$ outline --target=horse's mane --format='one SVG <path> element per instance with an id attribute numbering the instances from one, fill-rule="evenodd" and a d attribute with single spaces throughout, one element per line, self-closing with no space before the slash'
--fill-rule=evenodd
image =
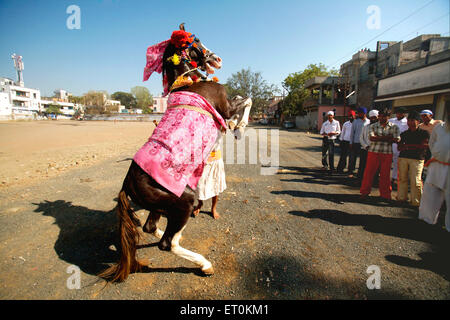
<path id="1" fill-rule="evenodd" d="M 169 43 L 163 54 L 163 61 L 162 74 L 163 78 L 167 77 L 168 88 L 170 88 L 173 83 L 177 78 L 181 74 L 189 70 L 189 68 L 185 62 L 180 62 L 179 66 L 175 66 L 172 62 L 167 59 L 171 57 L 175 54 L 181 56 L 181 50 L 176 48 L 173 44 Z"/>

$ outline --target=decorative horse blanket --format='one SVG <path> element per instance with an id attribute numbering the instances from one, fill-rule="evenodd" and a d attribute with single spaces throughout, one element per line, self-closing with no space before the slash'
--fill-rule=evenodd
<path id="1" fill-rule="evenodd" d="M 204 97 L 195 93 L 184 91 L 171 93 L 168 99 L 168 108 L 158 125 L 149 139 L 134 156 L 133 160 L 148 174 L 164 187 L 180 198 L 188 184 L 194 191 L 203 172 L 203 168 L 222 126 L 226 129 L 226 122 Z"/>

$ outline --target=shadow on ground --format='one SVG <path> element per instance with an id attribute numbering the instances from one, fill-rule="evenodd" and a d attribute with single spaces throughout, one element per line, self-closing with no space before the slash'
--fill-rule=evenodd
<path id="1" fill-rule="evenodd" d="M 55 242 L 54 249 L 60 259 L 65 261 L 70 264 L 77 265 L 84 273 L 96 276 L 112 264 L 119 260 L 119 254 L 114 248 L 120 248 L 118 225 L 115 208 L 109 211 L 103 211 L 90 209 L 83 206 L 75 206 L 70 202 L 63 200 L 45 201 L 37 204 L 35 211 L 54 218 L 56 225 L 60 228 L 60 232 L 57 241 Z M 158 272 L 169 273 L 173 272 L 180 273 L 192 273 L 200 275 L 201 273 L 199 268 L 186 268 L 182 267 L 168 268 L 155 268 L 145 267 L 139 272 L 146 273 Z M 140 244 L 137 249 L 140 249 L 157 246 L 157 243 Z"/>
<path id="2" fill-rule="evenodd" d="M 419 253 L 421 260 L 415 260 L 410 258 L 394 255 L 386 255 L 386 260 L 401 266 L 423 269 L 431 271 L 441 276 L 448 281 L 450 281 L 450 261 L 449 257 L 450 251 L 450 234 L 444 230 L 439 226 L 431 226 L 418 219 L 385 217 L 373 214 L 352 214 L 336 210 L 311 210 L 307 212 L 295 211 L 288 212 L 293 215 L 313 219 L 320 219 L 337 225 L 346 226 L 362 226 L 366 231 L 430 244 L 430 251 Z"/>
<path id="3" fill-rule="evenodd" d="M 337 173 L 335 172 L 331 175 L 328 174 L 328 171 L 314 168 L 290 167 L 285 166 L 279 168 L 288 171 L 280 174 L 285 174 L 296 175 L 301 176 L 301 178 L 287 179 L 280 179 L 280 181 L 287 182 L 299 182 L 303 183 L 325 185 L 336 184 L 345 186 L 349 189 L 355 189 L 356 192 L 358 192 L 362 181 L 358 178 L 356 178 L 356 172 L 355 174 L 355 178 L 349 178 L 347 173 Z M 375 191 L 378 187 L 378 183 L 377 179 L 375 179 L 372 190 Z"/>
<path id="4" fill-rule="evenodd" d="M 265 255 L 252 260 L 244 272 L 246 273 L 244 286 L 248 296 L 252 299 L 282 299 L 280 300 L 301 299 L 406 299 L 408 298 L 398 293 L 384 290 L 371 290 L 367 289 L 365 275 L 361 275 L 361 279 L 352 282 L 340 280 L 337 274 L 335 279 L 331 279 L 317 272 L 314 267 L 310 266 L 307 261 L 302 261 L 297 258 L 286 256 L 271 256 Z"/>
<path id="5" fill-rule="evenodd" d="M 271 191 L 272 194 L 281 195 L 289 195 L 294 197 L 307 198 L 315 198 L 324 200 L 332 202 L 336 204 L 352 203 L 365 204 L 381 207 L 395 207 L 404 208 L 407 210 L 414 210 L 406 208 L 403 204 L 392 201 L 386 201 L 378 197 L 368 197 L 365 199 L 361 199 L 359 194 L 332 193 L 311 192 L 307 191 L 293 190 L 283 190 L 281 191 Z"/>
<path id="6" fill-rule="evenodd" d="M 75 206 L 70 202 L 63 200 L 46 201 L 36 204 L 37 208 L 33 211 L 42 213 L 45 216 L 49 216 L 55 219 L 55 224 L 60 228 L 60 232 L 54 248 L 59 258 L 71 264 L 77 265 L 84 272 L 92 275 L 96 275 L 108 267 L 108 263 L 112 263 L 118 260 L 119 257 L 117 252 L 109 247 L 113 245 L 118 248 L 117 236 L 118 232 L 117 227 L 117 221 L 115 210 L 106 211 L 94 210 L 81 206 Z"/>

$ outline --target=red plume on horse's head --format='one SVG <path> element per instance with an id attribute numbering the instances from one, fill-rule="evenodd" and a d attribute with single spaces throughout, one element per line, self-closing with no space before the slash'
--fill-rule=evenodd
<path id="1" fill-rule="evenodd" d="M 180 49 L 188 47 L 191 43 L 193 43 L 195 36 L 183 30 L 177 30 L 172 33 L 172 35 L 170 41 L 171 44 Z"/>

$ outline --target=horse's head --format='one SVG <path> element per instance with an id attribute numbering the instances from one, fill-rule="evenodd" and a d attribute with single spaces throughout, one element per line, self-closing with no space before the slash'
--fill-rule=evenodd
<path id="1" fill-rule="evenodd" d="M 200 61 L 197 63 L 199 70 L 205 71 L 209 74 L 214 74 L 214 69 L 220 69 L 222 65 L 222 59 L 210 50 L 201 42 L 199 38 L 194 37 L 194 43 L 189 51 L 190 58 L 196 61 Z M 185 31 L 184 24 L 183 22 L 180 26 L 180 30 Z"/>
<path id="2" fill-rule="evenodd" d="M 206 76 L 200 73 L 199 70 L 205 71 L 209 74 L 214 73 L 214 68 L 219 69 L 222 65 L 222 59 L 210 50 L 201 42 L 199 38 L 192 34 L 185 31 L 184 24 L 180 24 L 180 30 L 173 31 L 170 42 L 164 52 L 163 59 L 163 84 L 168 91 L 191 84 L 203 78 L 206 79 Z"/>

